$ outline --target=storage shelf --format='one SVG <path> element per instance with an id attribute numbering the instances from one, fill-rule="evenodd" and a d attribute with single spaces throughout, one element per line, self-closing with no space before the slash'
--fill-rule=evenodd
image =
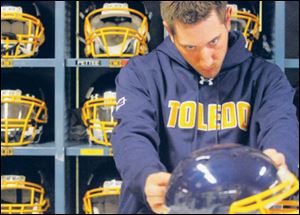
<path id="1" fill-rule="evenodd" d="M 1 68 L 11 68 L 11 67 L 15 68 L 19 67 L 30 68 L 54 68 L 56 65 L 56 60 L 54 59 L 1 59 Z"/>
<path id="2" fill-rule="evenodd" d="M 67 144 L 71 146 L 67 147 L 66 154 L 68 156 L 112 156 L 112 149 L 113 148 L 99 145 L 90 145 L 92 144 L 81 142 L 83 143 L 68 143 L 70 144 Z"/>
<path id="3" fill-rule="evenodd" d="M 69 67 L 91 67 L 113 68 L 121 68 L 125 66 L 128 62 L 129 59 L 127 58 L 118 58 L 120 59 L 112 58 L 99 59 L 89 58 L 83 58 L 77 59 L 71 58 L 66 60 L 66 66 Z"/>
<path id="4" fill-rule="evenodd" d="M 8 152 L 12 156 L 54 156 L 55 154 L 55 143 L 53 142 L 48 142 L 46 143 L 30 144 L 30 145 L 18 147 L 1 147 L 1 156 L 6 153 Z"/>
<path id="5" fill-rule="evenodd" d="M 295 69 L 299 68 L 299 59 L 285 59 L 285 68 L 288 69 L 286 68 L 291 69 Z"/>

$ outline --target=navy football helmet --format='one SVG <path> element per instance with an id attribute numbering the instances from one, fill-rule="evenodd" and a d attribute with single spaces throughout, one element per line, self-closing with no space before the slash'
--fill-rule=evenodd
<path id="1" fill-rule="evenodd" d="M 274 213 L 299 213 L 299 201 L 283 201 L 294 194 L 299 188 L 299 183 L 296 177 L 286 169 L 277 169 L 272 160 L 265 155 L 261 151 L 248 147 L 235 144 L 222 144 L 196 151 L 188 158 L 182 161 L 175 169 L 172 175 L 166 196 L 166 204 L 169 208 L 171 213 L 179 213 L 183 214 L 191 213 L 195 214 L 210 213 Z"/>

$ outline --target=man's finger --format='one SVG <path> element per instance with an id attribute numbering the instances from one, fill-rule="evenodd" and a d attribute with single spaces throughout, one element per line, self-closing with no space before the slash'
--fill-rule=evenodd
<path id="1" fill-rule="evenodd" d="M 157 213 L 158 214 L 167 214 L 169 213 L 169 209 L 166 205 L 162 204 L 158 205 L 156 205 L 152 207 L 153 212 Z"/>
<path id="2" fill-rule="evenodd" d="M 166 187 L 158 186 L 148 186 L 146 192 L 148 197 L 156 196 L 160 196 L 164 197 L 166 194 Z"/>
<path id="3" fill-rule="evenodd" d="M 152 176 L 154 177 L 152 178 L 153 182 L 157 182 L 158 185 L 164 186 L 168 185 L 169 181 L 171 177 L 171 174 L 167 173 L 160 173 Z"/>
<path id="4" fill-rule="evenodd" d="M 165 198 L 161 196 L 155 196 L 151 197 L 148 197 L 147 200 L 149 204 L 152 208 L 152 206 L 160 205 L 165 203 Z"/>
<path id="5" fill-rule="evenodd" d="M 276 165 L 276 166 L 280 167 L 278 166 L 286 166 L 285 158 L 284 154 L 278 152 L 274 149 L 267 149 L 263 151 L 267 156 L 271 158 Z"/>

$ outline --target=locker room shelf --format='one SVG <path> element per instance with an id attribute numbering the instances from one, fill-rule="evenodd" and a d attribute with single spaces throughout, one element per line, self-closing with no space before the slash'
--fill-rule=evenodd
<path id="1" fill-rule="evenodd" d="M 286 58 L 285 60 L 284 58 L 284 68 L 287 69 L 298 69 L 299 67 L 299 59 Z M 267 61 L 271 63 L 275 63 L 276 65 L 276 63 L 275 59 L 268 59 Z"/>
<path id="2" fill-rule="evenodd" d="M 299 68 L 299 59 L 285 59 L 285 66 L 286 70 L 288 67 L 290 69 L 295 68 Z"/>
<path id="3" fill-rule="evenodd" d="M 51 68 L 55 67 L 56 63 L 55 59 L 48 58 L 50 59 L 14 59 L 10 60 L 6 59 L 1 59 L 1 68 L 7 68 L 11 67 L 15 68 L 19 67 L 30 68 L 35 68 L 33 67 L 40 68 Z M 9 64 L 9 66 L 6 65 Z"/>
<path id="4" fill-rule="evenodd" d="M 104 156 L 104 157 L 108 156 L 112 156 L 112 149 L 109 147 L 107 147 L 99 145 L 92 145 L 87 142 L 75 143 L 71 142 L 71 143 L 67 144 L 71 146 L 67 147 L 66 154 L 68 156 Z"/>
<path id="5" fill-rule="evenodd" d="M 89 58 L 81 58 L 79 59 L 71 58 L 66 60 L 66 66 L 69 67 L 91 67 L 110 68 L 119 68 L 124 67 L 127 63 L 129 59 L 127 58 L 114 59 L 114 58 L 99 59 Z"/>
<path id="6" fill-rule="evenodd" d="M 17 147 L 1 147 L 1 156 L 3 151 L 11 150 L 12 156 L 54 156 L 55 154 L 55 143 L 53 142 L 46 142 L 48 143 L 31 144 L 27 146 Z"/>
<path id="7" fill-rule="evenodd" d="M 79 59 L 67 59 L 66 62 L 66 66 L 69 67 L 94 67 L 115 68 L 119 68 L 124 66 L 128 60 L 129 59 L 98 59 L 83 58 Z M 14 60 L 11 60 L 13 68 L 21 67 L 34 68 L 54 68 L 56 64 L 56 63 L 55 59 L 12 59 Z M 285 59 L 285 68 L 299 68 L 299 59 Z M 4 64 L 9 61 L 2 59 L 1 59 L 1 68 L 6 68 Z M 274 60 L 270 60 L 271 62 L 275 62 Z"/>

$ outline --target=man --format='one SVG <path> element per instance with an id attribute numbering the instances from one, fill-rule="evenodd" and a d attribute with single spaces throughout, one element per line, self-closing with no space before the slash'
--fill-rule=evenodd
<path id="1" fill-rule="evenodd" d="M 165 1 L 160 3 L 164 25 L 170 36 L 156 49 L 146 56 L 133 58 L 126 67 L 122 69 L 116 80 L 118 103 L 114 117 L 119 123 L 113 132 L 112 141 L 115 161 L 123 180 L 123 185 L 120 200 L 120 213 L 163 213 L 167 211 L 165 205 L 164 199 L 171 172 L 181 160 L 185 158 L 194 150 L 212 144 L 237 143 L 257 148 L 265 152 L 279 166 L 287 165 L 290 170 L 297 174 L 297 167 L 299 159 L 298 132 L 298 124 L 295 108 L 292 103 L 294 92 L 283 73 L 278 67 L 262 59 L 253 57 L 251 53 L 245 48 L 245 39 L 241 33 L 230 32 L 230 25 L 231 9 L 226 7 L 226 1 L 194 1 L 190 2 L 170 1 Z"/>

